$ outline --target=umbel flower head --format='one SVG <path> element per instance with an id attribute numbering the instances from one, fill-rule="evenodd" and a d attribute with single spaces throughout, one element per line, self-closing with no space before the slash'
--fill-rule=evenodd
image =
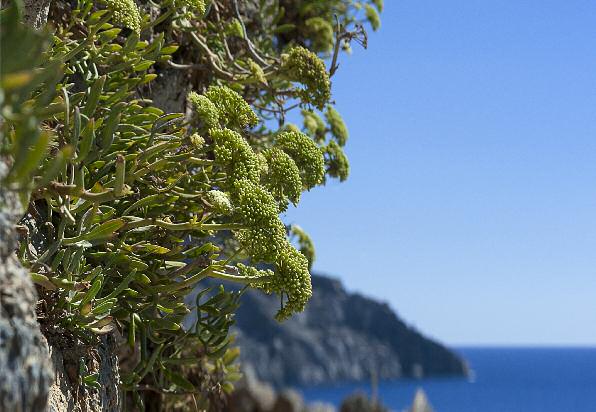
<path id="1" fill-rule="evenodd" d="M 372 0 L 379 12 L 382 12 L 384 7 L 384 1 L 382 0 Z"/>
<path id="2" fill-rule="evenodd" d="M 218 190 L 210 190 L 205 197 L 206 202 L 210 205 L 213 211 L 219 214 L 228 215 L 232 213 L 233 207 L 231 202 L 227 194 Z"/>
<path id="3" fill-rule="evenodd" d="M 235 236 L 243 247 L 254 260 L 273 263 L 277 257 L 280 250 L 284 248 L 287 242 L 285 227 L 279 218 L 279 209 L 273 196 L 264 188 L 257 183 L 245 179 L 235 182 L 232 197 L 235 208 L 234 214 L 237 220 L 243 223 L 247 228 L 235 232 Z"/>
<path id="4" fill-rule="evenodd" d="M 297 239 L 300 252 L 306 257 L 309 263 L 309 269 L 311 268 L 313 263 L 315 259 L 315 248 L 311 238 L 300 226 L 294 224 L 290 226 L 289 232 L 291 236 Z"/>
<path id="5" fill-rule="evenodd" d="M 250 278 L 254 278 L 256 279 L 266 277 L 271 278 L 274 276 L 274 272 L 270 269 L 260 270 L 252 266 L 248 266 L 238 262 L 237 266 L 239 274 L 244 277 Z"/>
<path id="6" fill-rule="evenodd" d="M 377 11 L 374 7 L 369 4 L 365 4 L 365 11 L 367 19 L 371 25 L 374 31 L 378 30 L 380 27 L 381 23 L 380 18 Z"/>
<path id="7" fill-rule="evenodd" d="M 278 321 L 282 321 L 292 316 L 292 314 L 303 311 L 308 301 L 312 295 L 312 289 L 311 278 L 308 267 L 308 261 L 304 255 L 287 243 L 285 248 L 280 251 L 275 263 L 276 268 L 273 282 L 265 284 L 265 291 L 270 293 L 274 292 L 281 295 L 286 294 L 287 300 L 275 316 Z"/>
<path id="8" fill-rule="evenodd" d="M 227 185 L 232 187 L 237 180 L 245 179 L 255 183 L 259 181 L 261 169 L 261 163 L 248 143 L 238 132 L 228 129 L 211 129 L 209 133 L 214 142 L 214 150 L 215 160 L 227 174 Z"/>
<path id="9" fill-rule="evenodd" d="M 135 0 L 106 0 L 108 9 L 112 11 L 112 20 L 116 25 L 120 25 L 128 28 L 137 33 L 140 33 L 141 22 L 141 18 L 139 10 L 134 1 Z"/>
<path id="10" fill-rule="evenodd" d="M 326 125 L 319 115 L 312 111 L 306 110 L 302 110 L 301 112 L 303 116 L 303 123 L 304 127 L 307 131 L 311 137 L 313 137 L 316 141 L 321 142 L 325 140 Z"/>
<path id="11" fill-rule="evenodd" d="M 200 16 L 204 15 L 206 10 L 206 6 L 204 0 L 176 0 L 174 4 L 178 7 L 185 7 L 187 10 L 192 11 Z"/>
<path id="12" fill-rule="evenodd" d="M 328 123 L 332 134 L 335 138 L 340 146 L 344 146 L 347 141 L 348 137 L 348 131 L 346 126 L 341 116 L 332 106 L 328 105 L 327 110 L 325 114 Z"/>
<path id="13" fill-rule="evenodd" d="M 342 148 L 332 139 L 324 149 L 327 175 L 338 178 L 342 181 L 346 180 L 349 174 L 349 162 Z"/>
<path id="14" fill-rule="evenodd" d="M 268 84 L 263 68 L 261 66 L 251 59 L 249 59 L 248 64 L 249 69 L 251 73 L 251 74 L 250 78 L 253 80 L 265 85 Z"/>
<path id="15" fill-rule="evenodd" d="M 306 20 L 305 23 L 306 31 L 312 42 L 312 47 L 315 52 L 327 52 L 331 51 L 333 47 L 334 37 L 333 27 L 331 25 L 328 20 L 320 17 L 313 17 Z"/>
<path id="16" fill-rule="evenodd" d="M 207 128 L 218 127 L 219 125 L 219 112 L 217 108 L 214 103 L 205 96 L 197 94 L 196 92 L 192 91 L 188 94 L 187 98 L 193 107 L 198 116 L 200 120 L 204 122 Z"/>
<path id="17" fill-rule="evenodd" d="M 288 154 L 277 148 L 274 147 L 262 152 L 267 162 L 267 173 L 262 176 L 263 184 L 279 203 L 281 211 L 287 210 L 288 201 L 291 201 L 295 206 L 299 201 L 302 189 L 302 183 L 299 170 L 295 162 Z"/>
<path id="18" fill-rule="evenodd" d="M 241 38 L 244 37 L 244 31 L 242 25 L 242 24 L 237 18 L 233 18 L 226 26 L 225 31 L 227 35 L 234 36 Z"/>
<path id="19" fill-rule="evenodd" d="M 324 159 L 321 151 L 311 138 L 301 132 L 293 131 L 286 131 L 277 135 L 275 142 L 275 146 L 289 155 L 294 161 L 299 169 L 302 182 L 305 189 L 309 189 L 323 182 L 324 174 Z"/>
<path id="20" fill-rule="evenodd" d="M 303 84 L 304 88 L 299 91 L 299 95 L 303 102 L 312 104 L 321 111 L 330 98 L 330 80 L 324 62 L 314 53 L 302 47 L 298 46 L 293 48 L 286 54 L 282 54 L 282 71 L 288 80 Z"/>
<path id="21" fill-rule="evenodd" d="M 205 140 L 202 136 L 197 133 L 193 133 L 189 138 L 191 143 L 194 148 L 198 150 L 202 149 L 205 145 Z"/>
<path id="22" fill-rule="evenodd" d="M 225 86 L 210 86 L 205 95 L 217 108 L 220 122 L 227 127 L 242 129 L 254 126 L 258 123 L 258 118 L 247 102 L 235 91 Z"/>

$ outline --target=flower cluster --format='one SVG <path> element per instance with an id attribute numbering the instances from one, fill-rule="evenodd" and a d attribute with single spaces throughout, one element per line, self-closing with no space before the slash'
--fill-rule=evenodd
<path id="1" fill-rule="evenodd" d="M 341 147 L 332 139 L 324 149 L 326 167 L 327 175 L 338 178 L 342 181 L 346 180 L 349 174 L 349 162 Z"/>
<path id="2" fill-rule="evenodd" d="M 294 131 L 286 131 L 277 135 L 275 143 L 275 147 L 279 148 L 290 156 L 294 161 L 299 169 L 303 187 L 310 189 L 317 185 L 322 183 L 324 178 L 324 159 L 321 151 L 310 137 L 300 132 Z"/>
<path id="3" fill-rule="evenodd" d="M 202 150 L 205 145 L 205 140 L 202 136 L 197 133 L 193 133 L 189 138 L 192 145 L 196 150 Z"/>
<path id="4" fill-rule="evenodd" d="M 176 0 L 176 2 L 175 3 L 177 7 L 184 7 L 188 9 L 190 11 L 192 11 L 201 16 L 205 14 L 206 8 L 205 1 L 203 0 Z"/>
<path id="5" fill-rule="evenodd" d="M 275 316 L 277 320 L 282 321 L 296 313 L 304 310 L 306 304 L 312 295 L 312 288 L 308 261 L 306 257 L 292 246 L 288 245 L 279 254 L 276 260 L 276 275 L 273 281 L 265 286 L 266 292 L 274 292 L 282 295 L 284 292 L 287 296 L 287 300 L 284 305 Z"/>
<path id="6" fill-rule="evenodd" d="M 333 49 L 334 33 L 333 28 L 329 22 L 329 21 L 321 17 L 313 17 L 306 20 L 305 23 L 306 30 L 310 39 L 312 39 L 312 47 L 314 52 L 329 52 Z"/>
<path id="7" fill-rule="evenodd" d="M 384 6 L 384 0 L 372 0 L 375 5 L 380 13 L 381 11 L 382 13 Z"/>
<path id="8" fill-rule="evenodd" d="M 203 121 L 208 128 L 217 127 L 219 124 L 219 112 L 217 108 L 214 103 L 205 96 L 197 94 L 196 92 L 192 91 L 188 94 L 187 99 L 191 104 L 198 116 L 201 121 Z"/>
<path id="9" fill-rule="evenodd" d="M 288 239 L 286 228 L 279 216 L 280 211 L 285 210 L 290 202 L 297 204 L 302 191 L 323 183 L 325 171 L 325 159 L 322 151 L 312 139 L 294 127 L 277 134 L 273 146 L 256 153 L 243 135 L 243 129 L 256 124 L 256 116 L 244 99 L 236 92 L 226 87 L 209 87 L 205 95 L 190 92 L 188 99 L 203 124 L 211 127 L 208 131 L 211 141 L 215 163 L 226 175 L 216 185 L 230 194 L 215 190 L 209 191 L 203 200 L 217 214 L 226 215 L 239 227 L 233 227 L 233 234 L 242 248 L 254 262 L 263 262 L 274 265 L 276 273 L 262 271 L 238 264 L 239 273 L 246 278 L 268 277 L 258 284 L 266 292 L 279 294 L 286 299 L 276 317 L 281 320 L 302 309 L 312 294 L 308 262 L 315 256 L 311 243 L 305 242 L 305 233 L 298 238 L 305 255 L 295 249 Z M 312 112 L 308 112 L 311 117 L 311 127 L 324 137 L 326 131 L 324 122 Z"/>
<path id="10" fill-rule="evenodd" d="M 284 248 L 287 242 L 285 227 L 278 216 L 279 210 L 274 198 L 269 192 L 257 183 L 246 180 L 240 180 L 234 184 L 233 199 L 235 206 L 235 217 L 248 227 L 236 232 L 236 237 L 254 260 L 273 263 L 279 254 L 280 250 Z"/>
<path id="11" fill-rule="evenodd" d="M 214 104 L 218 111 L 219 115 L 219 120 L 227 127 L 242 129 L 254 126 L 258 123 L 258 118 L 248 103 L 235 91 L 225 86 L 212 86 L 205 92 L 205 96 Z"/>
<path id="12" fill-rule="evenodd" d="M 226 26 L 225 30 L 227 35 L 234 36 L 241 38 L 244 37 L 244 30 L 242 26 L 242 24 L 237 18 L 233 18 Z"/>
<path id="13" fill-rule="evenodd" d="M 347 141 L 348 137 L 348 131 L 346 126 L 341 116 L 333 107 L 329 105 L 325 114 L 328 123 L 330 127 L 331 134 L 335 137 L 340 146 L 344 146 Z"/>
<path id="14" fill-rule="evenodd" d="M 290 201 L 295 205 L 299 202 L 302 189 L 302 182 L 300 176 L 300 172 L 295 162 L 288 154 L 277 148 L 273 147 L 265 151 L 263 154 L 267 162 L 267 171 L 263 176 L 263 182 L 265 186 L 278 202 L 281 211 L 287 210 L 288 201 Z"/>
<path id="15" fill-rule="evenodd" d="M 378 30 L 380 27 L 381 23 L 380 18 L 376 9 L 372 6 L 368 4 L 364 4 L 367 19 L 371 25 L 374 31 Z M 381 7 L 382 9 L 382 4 Z"/>
<path id="16" fill-rule="evenodd" d="M 319 115 L 312 111 L 306 110 L 302 110 L 303 122 L 304 127 L 311 137 L 313 137 L 316 141 L 320 142 L 325 140 L 326 126 L 324 122 Z"/>
<path id="17" fill-rule="evenodd" d="M 219 214 L 225 215 L 229 215 L 233 211 L 233 207 L 229 198 L 227 194 L 218 190 L 210 190 L 206 195 L 205 200 L 211 207 L 213 211 Z"/>
<path id="18" fill-rule="evenodd" d="M 112 12 L 112 19 L 115 24 L 124 26 L 138 33 L 140 32 L 141 22 L 141 18 L 139 10 L 134 1 L 135 0 L 107 0 L 107 6 Z"/>
<path id="19" fill-rule="evenodd" d="M 311 267 L 315 259 L 315 248 L 311 238 L 299 225 L 293 224 L 290 228 L 290 235 L 297 240 L 300 252 L 306 257 L 309 263 L 309 268 Z"/>
<path id="20" fill-rule="evenodd" d="M 263 68 L 254 61 L 255 60 L 250 59 L 248 63 L 249 69 L 251 73 L 251 79 L 252 79 L 262 84 L 266 84 L 268 83 Z"/>
<path id="21" fill-rule="evenodd" d="M 228 185 L 233 185 L 237 180 L 245 179 L 254 182 L 258 182 L 260 177 L 261 167 L 260 161 L 248 143 L 238 132 L 228 129 L 211 129 L 209 133 L 214 142 L 214 153 L 216 161 L 222 166 L 228 177 Z"/>
<path id="22" fill-rule="evenodd" d="M 282 54 L 282 70 L 287 78 L 291 81 L 303 84 L 304 88 L 297 93 L 303 102 L 311 104 L 321 110 L 329 100 L 331 96 L 330 91 L 330 83 L 329 76 L 324 63 L 316 54 L 302 47 L 298 46 L 293 48 L 286 54 Z"/>
<path id="23" fill-rule="evenodd" d="M 239 262 L 236 266 L 238 270 L 239 275 L 248 278 L 252 279 L 267 278 L 271 278 L 275 275 L 273 271 L 269 269 L 261 270 L 256 268 L 252 266 L 245 265 Z"/>

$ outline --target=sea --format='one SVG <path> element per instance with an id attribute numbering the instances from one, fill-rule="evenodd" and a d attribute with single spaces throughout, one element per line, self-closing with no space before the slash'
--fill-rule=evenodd
<path id="1" fill-rule="evenodd" d="M 468 363 L 473 372 L 469 378 L 438 378 L 415 380 L 391 380 L 378 382 L 379 399 L 392 411 L 402 412 L 410 406 L 418 387 L 423 389 L 435 412 L 596 412 L 596 348 L 503 348 L 471 348 L 467 347 L 455 349 Z M 367 383 L 347 383 L 334 385 L 300 388 L 307 402 L 322 401 L 339 406 L 345 397 L 357 391 L 371 393 L 371 385 Z"/>

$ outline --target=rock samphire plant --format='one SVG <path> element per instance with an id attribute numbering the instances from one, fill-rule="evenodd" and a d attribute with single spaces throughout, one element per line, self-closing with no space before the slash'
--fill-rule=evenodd
<path id="1" fill-rule="evenodd" d="M 89 357 L 102 336 L 113 335 L 120 343 L 119 386 L 127 394 L 121 407 L 157 409 L 218 408 L 239 375 L 234 361 L 238 352 L 229 333 L 240 294 L 203 286 L 208 277 L 239 283 L 279 295 L 280 307 L 275 318 L 281 321 L 304 309 L 312 293 L 309 270 L 315 252 L 312 243 L 300 226 L 286 226 L 279 216 L 289 207 L 298 205 L 302 192 L 324 184 L 328 178 L 346 179 L 350 168 L 343 150 L 349 133 L 331 98 L 331 78 L 338 68 L 339 53 L 355 41 L 366 46 L 365 22 L 377 29 L 382 1 L 323 0 L 219 1 L 185 0 L 141 1 L 125 0 L 53 0 L 50 6 L 47 27 L 33 30 L 21 22 L 22 5 L 16 2 L 1 11 L 1 151 L 3 188 L 18 195 L 25 215 L 16 229 L 19 235 L 18 257 L 37 286 L 39 323 L 49 343 L 64 350 L 74 346 L 88 348 Z M 99 371 L 83 356 L 76 372 L 77 384 L 90 390 L 99 386 Z M 286 118 L 301 114 L 302 127 L 289 123 Z M 194 311 L 192 324 L 184 323 Z"/>

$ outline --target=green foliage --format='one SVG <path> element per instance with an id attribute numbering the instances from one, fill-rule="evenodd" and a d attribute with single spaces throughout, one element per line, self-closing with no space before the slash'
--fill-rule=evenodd
<path id="1" fill-rule="evenodd" d="M 11 156 L 10 169 L 0 174 L 5 179 L 2 184 L 18 193 L 25 209 L 28 202 L 30 192 L 34 187 L 32 177 L 39 164 L 45 156 L 51 141 L 50 133 L 40 128 L 40 123 L 63 110 L 63 101 L 59 100 L 53 102 L 55 85 L 60 75 L 59 62 L 52 62 L 43 66 L 43 54 L 50 45 L 50 39 L 48 33 L 31 30 L 20 23 L 18 9 L 14 6 L 3 10 L 0 15 L 0 50 L 2 54 L 0 61 L 0 111 L 3 121 L 0 121 L 0 156 Z M 54 163 L 44 170 L 43 179 L 48 180 L 52 174 Z M 72 150 L 67 145 L 61 153 L 65 156 Z M 29 99 L 34 90 L 40 90 L 35 99 Z M 28 50 L 23 56 L 22 50 Z"/>
<path id="2" fill-rule="evenodd" d="M 99 335 L 118 332 L 126 337 L 130 364 L 121 364 L 121 384 L 139 408 L 145 408 L 146 389 L 168 396 L 164 408 L 178 408 L 190 394 L 201 408 L 216 408 L 239 374 L 229 332 L 240 294 L 203 286 L 206 277 L 235 282 L 281 296 L 277 319 L 281 321 L 304 309 L 312 293 L 309 270 L 315 255 L 312 241 L 297 225 L 287 229 L 279 216 L 291 203 L 297 205 L 303 191 L 325 183 L 326 176 L 346 179 L 349 166 L 341 148 L 349 135 L 342 120 L 331 106 L 331 75 L 337 67 L 333 63 L 328 71 L 317 52 L 335 52 L 363 32 L 348 29 L 364 21 L 352 1 L 305 1 L 287 8 L 260 3 L 259 19 L 251 20 L 242 2 L 214 2 L 209 5 L 200 0 L 167 0 L 160 3 L 144 2 L 139 8 L 133 0 L 77 1 L 72 4 L 58 0 L 52 6 L 54 33 L 36 32 L 21 26 L 15 6 L 1 11 L 0 65 L 1 155 L 10 159 L 10 169 L 2 184 L 20 195 L 28 214 L 23 220 L 19 259 L 27 266 L 44 302 L 43 321 L 54 330 L 95 346 Z M 186 70 L 188 114 L 165 112 L 151 100 L 152 86 L 171 70 Z M 305 134 L 285 121 L 285 115 L 293 106 L 302 109 Z M 97 387 L 97 370 L 80 369 L 81 380 L 90 387 Z M 317 111 L 326 108 L 327 126 Z M 191 312 L 195 323 L 183 325 Z M 290 238 L 297 240 L 300 251 L 291 246 Z"/>

